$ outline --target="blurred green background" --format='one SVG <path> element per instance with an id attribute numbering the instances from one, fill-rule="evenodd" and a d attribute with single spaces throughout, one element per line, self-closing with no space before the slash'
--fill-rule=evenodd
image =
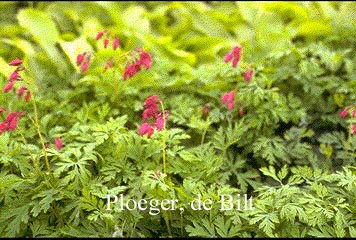
<path id="1" fill-rule="evenodd" d="M 322 40 L 337 48 L 351 45 L 355 36 L 356 23 L 356 4 L 352 2 L 217 2 L 211 1 L 197 2 L 77 2 L 36 2 L 0 2 L 0 34 L 1 40 L 0 57 L 0 71 L 7 75 L 10 70 L 3 64 L 16 57 L 31 56 L 37 53 L 36 60 L 37 64 L 51 64 L 44 60 L 48 56 L 52 64 L 52 68 L 63 78 L 67 77 L 73 69 L 75 55 L 82 50 L 91 50 L 95 34 L 102 29 L 108 29 L 120 38 L 122 49 L 128 50 L 138 45 L 144 46 L 157 56 L 168 57 L 173 61 L 195 66 L 201 63 L 210 62 L 222 57 L 230 48 L 238 43 L 244 46 L 244 56 L 246 61 L 256 61 L 268 53 L 289 48 L 294 44 L 304 44 L 309 41 L 315 41 Z"/>

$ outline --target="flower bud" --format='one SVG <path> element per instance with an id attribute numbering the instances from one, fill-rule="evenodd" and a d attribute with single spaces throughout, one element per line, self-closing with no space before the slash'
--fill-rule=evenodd
<path id="1" fill-rule="evenodd" d="M 8 64 L 11 66 L 18 66 L 22 64 L 23 62 L 23 61 L 19 59 L 15 59 L 13 60 Z"/>
<path id="2" fill-rule="evenodd" d="M 58 150 L 61 150 L 63 146 L 62 141 L 60 138 L 55 138 L 55 145 Z"/>

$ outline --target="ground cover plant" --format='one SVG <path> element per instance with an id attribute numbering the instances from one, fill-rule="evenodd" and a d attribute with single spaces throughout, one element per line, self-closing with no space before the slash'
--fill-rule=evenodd
<path id="1" fill-rule="evenodd" d="M 354 24 L 356 5 L 352 2 L 206 2 L 0 2 L 1 47 L 0 52 L 1 91 L 0 98 L 0 236 L 7 237 L 355 237 L 356 159 L 355 28 Z"/>

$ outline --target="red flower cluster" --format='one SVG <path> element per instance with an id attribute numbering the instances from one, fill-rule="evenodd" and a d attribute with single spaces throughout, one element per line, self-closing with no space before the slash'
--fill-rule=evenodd
<path id="1" fill-rule="evenodd" d="M 110 32 L 108 30 L 104 30 L 102 31 L 101 31 L 97 34 L 96 39 L 97 40 L 101 39 L 105 34 L 105 37 L 103 41 L 103 45 L 105 49 L 109 45 L 110 39 L 109 41 L 110 36 Z M 112 47 L 115 51 L 120 45 L 120 42 L 117 36 L 116 35 L 113 39 L 112 43 Z M 107 60 L 104 67 L 103 72 L 105 72 L 110 68 L 113 66 L 113 59 L 111 58 Z"/>
<path id="2" fill-rule="evenodd" d="M 354 106 L 349 106 L 343 109 L 343 110 L 340 114 L 340 118 L 344 119 L 348 114 L 348 112 L 351 110 L 349 109 L 353 109 L 352 112 L 351 118 L 352 117 L 356 117 L 356 111 L 355 106 L 356 108 L 355 104 Z M 353 127 L 353 134 L 356 134 L 356 124 L 354 124 Z"/>
<path id="3" fill-rule="evenodd" d="M 147 98 L 144 105 L 145 109 L 143 112 L 142 117 L 143 122 L 141 125 L 138 133 L 142 136 L 146 134 L 147 134 L 148 138 L 150 138 L 154 132 L 154 127 L 156 127 L 159 131 L 165 128 L 165 122 L 168 117 L 169 116 L 168 111 L 158 112 L 159 106 L 160 101 L 157 95 L 153 95 L 153 96 Z"/>
<path id="4" fill-rule="evenodd" d="M 254 72 L 253 69 L 249 68 L 251 69 L 247 70 L 244 74 L 244 77 L 247 83 L 248 82 L 249 83 L 250 82 Z"/>
<path id="5" fill-rule="evenodd" d="M 77 55 L 76 64 L 77 66 L 81 66 L 81 71 L 82 73 L 86 72 L 89 66 L 89 62 L 90 62 L 92 55 L 86 52 L 85 52 L 81 54 L 79 54 Z"/>
<path id="6" fill-rule="evenodd" d="M 0 123 L 0 135 L 5 131 L 11 131 L 15 130 L 17 126 L 17 122 L 19 117 L 25 114 L 24 112 L 17 112 L 19 113 L 13 112 L 9 112 L 7 116 L 4 120 L 4 121 Z M 0 108 L 0 113 L 1 113 L 7 110 L 3 107 Z"/>
<path id="7" fill-rule="evenodd" d="M 97 41 L 99 40 L 105 35 L 103 42 L 104 49 L 105 47 L 106 49 L 110 41 L 109 39 L 110 37 L 110 32 L 106 29 L 102 31 L 101 31 L 96 35 L 96 39 Z M 115 36 L 113 40 L 112 45 L 113 49 L 115 50 L 119 47 L 120 43 L 120 42 L 117 36 Z"/>
<path id="8" fill-rule="evenodd" d="M 240 46 L 235 46 L 230 52 L 226 54 L 224 60 L 226 63 L 232 61 L 232 65 L 235 69 L 241 58 L 242 47 Z"/>
<path id="9" fill-rule="evenodd" d="M 232 110 L 234 108 L 235 102 L 235 90 L 233 90 L 227 93 L 224 93 L 221 99 L 221 102 L 227 106 L 228 110 Z"/>
<path id="10" fill-rule="evenodd" d="M 9 77 L 7 85 L 4 87 L 3 92 L 6 93 L 10 91 L 14 86 L 14 85 L 17 81 L 21 81 L 23 80 L 19 73 L 21 71 L 25 69 L 23 65 L 23 61 L 19 59 L 15 59 L 8 63 L 11 66 L 16 66 L 15 70 Z M 0 135 L 5 131 L 12 131 L 16 129 L 18 120 L 19 117 L 25 114 L 24 112 L 9 112 L 5 119 L 1 122 L 0 123 Z M 30 100 L 31 94 L 29 90 L 24 86 L 22 86 L 18 89 L 17 94 L 19 98 L 26 92 L 25 99 L 26 102 Z M 7 110 L 3 107 L 1 107 L 0 110 L 0 114 L 1 114 Z"/>
<path id="11" fill-rule="evenodd" d="M 17 95 L 20 99 L 25 92 L 26 92 L 26 94 L 24 98 L 24 99 L 27 103 L 29 101 L 31 96 L 31 92 L 24 86 L 22 86 L 18 89 L 17 94 Z"/>
<path id="12" fill-rule="evenodd" d="M 20 75 L 19 72 L 23 70 L 24 70 L 23 63 L 23 61 L 19 59 L 14 59 L 8 64 L 11 66 L 15 66 L 17 67 L 13 73 L 9 76 L 9 81 L 5 87 L 4 86 L 3 92 L 6 93 L 10 91 L 14 86 L 14 84 L 18 81 L 19 81 L 23 80 Z M 27 103 L 29 101 L 31 97 L 31 93 L 30 92 L 25 86 L 22 86 L 18 89 L 17 94 L 19 98 L 26 92 L 25 98 L 24 98 Z"/>
<path id="13" fill-rule="evenodd" d="M 129 58 L 128 64 L 126 64 L 125 69 L 123 75 L 123 80 L 127 79 L 134 76 L 137 72 L 141 71 L 141 67 L 143 66 L 148 69 L 152 66 L 152 61 L 151 55 L 142 48 L 139 48 L 132 51 L 128 54 L 124 54 L 125 57 Z M 103 38 L 103 44 L 104 48 L 108 47 L 112 40 L 112 47 L 115 51 L 120 45 L 119 37 L 115 36 L 110 39 L 111 32 L 105 29 L 105 30 L 98 32 L 95 38 L 97 41 Z M 92 54 L 89 54 L 85 52 L 77 56 L 76 65 L 81 67 L 81 72 L 83 73 L 87 71 Z M 111 56 L 105 63 L 103 70 L 105 72 L 110 68 L 115 67 L 115 59 Z"/>
<path id="14" fill-rule="evenodd" d="M 136 73 L 140 71 L 142 66 L 143 66 L 147 69 L 149 69 L 150 68 L 152 64 L 152 60 L 151 56 L 148 52 L 144 51 L 145 50 L 141 48 L 135 51 L 138 53 L 139 57 L 134 60 L 135 61 L 131 63 L 127 65 L 126 65 L 123 76 L 123 80 L 125 80 L 128 78 L 133 77 Z"/>

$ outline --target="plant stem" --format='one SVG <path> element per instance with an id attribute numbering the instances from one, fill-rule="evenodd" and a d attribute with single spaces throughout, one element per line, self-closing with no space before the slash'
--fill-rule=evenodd
<path id="1" fill-rule="evenodd" d="M 181 232 L 181 237 L 183 237 L 183 211 L 181 211 L 180 214 L 180 218 Z"/>
<path id="2" fill-rule="evenodd" d="M 172 235 L 169 222 L 166 210 L 164 213 L 163 212 L 165 222 L 167 227 L 167 229 L 169 236 L 173 236 Z"/>
<path id="3" fill-rule="evenodd" d="M 163 116 L 162 115 L 164 122 L 163 120 L 163 125 L 162 144 L 162 150 L 163 168 L 163 173 L 167 174 L 167 178 L 168 176 L 166 162 L 166 133 L 167 135 L 166 128 L 166 122 L 165 109 L 163 104 L 161 100 L 160 102 Z M 168 212 L 164 212 L 164 218 L 166 223 L 167 229 L 169 236 L 172 236 L 169 220 L 170 218 L 167 213 Z"/>
<path id="4" fill-rule="evenodd" d="M 29 115 L 29 117 L 34 124 L 36 128 L 36 130 L 40 139 L 40 140 L 44 154 L 45 161 L 47 170 L 51 175 L 51 168 L 48 160 L 46 148 L 45 143 L 42 136 L 39 125 L 40 127 L 38 116 L 38 111 L 36 103 L 36 97 L 34 89 L 35 87 L 34 88 L 35 83 L 33 82 L 31 82 L 25 79 L 23 79 L 29 86 L 33 86 L 31 90 L 31 100 L 33 105 L 34 113 L 34 119 L 32 119 Z"/>
<path id="5" fill-rule="evenodd" d="M 162 109 L 163 116 L 164 122 L 163 126 L 162 143 L 162 151 L 163 167 L 163 173 L 167 174 L 168 177 L 166 162 L 166 125 L 165 110 L 162 101 L 160 101 L 160 102 Z"/>
<path id="6" fill-rule="evenodd" d="M 162 150 L 163 166 L 163 172 L 167 174 L 166 158 L 166 129 L 164 129 L 164 131 L 162 139 Z"/>
<path id="7" fill-rule="evenodd" d="M 348 131 L 347 146 L 348 151 L 351 147 L 351 143 L 350 145 L 353 133 L 353 121 L 350 120 L 349 123 L 350 121 L 349 131 Z"/>
<path id="8" fill-rule="evenodd" d="M 119 88 L 118 86 L 120 82 L 120 80 L 116 80 L 118 81 L 118 84 L 115 84 L 114 82 L 114 91 L 115 97 L 114 101 L 116 101 L 118 110 L 119 110 L 120 105 L 119 100 Z M 113 71 L 113 79 L 117 79 L 115 77 L 115 71 Z"/>
<path id="9" fill-rule="evenodd" d="M 202 146 L 204 144 L 205 136 L 208 129 L 210 125 L 210 123 L 205 126 L 207 127 L 205 127 L 202 135 L 201 144 Z M 208 122 L 209 120 L 209 116 L 206 121 Z"/>
<path id="10" fill-rule="evenodd" d="M 130 234 L 130 238 L 131 238 L 136 227 L 137 222 L 135 222 L 131 232 Z"/>
<path id="11" fill-rule="evenodd" d="M 26 147 L 27 152 L 28 150 L 29 155 L 32 160 L 32 161 L 37 173 L 40 173 L 41 172 L 38 166 L 38 162 L 36 160 L 33 156 L 28 146 L 27 140 L 25 138 L 21 130 L 19 131 L 22 138 Z"/>
<path id="12" fill-rule="evenodd" d="M 44 140 L 43 139 L 40 129 L 39 124 L 38 113 L 37 106 L 35 100 L 35 96 L 32 92 L 32 100 L 34 112 L 34 122 L 38 135 L 39 136 L 42 147 L 44 153 L 45 161 L 47 169 L 48 172 L 51 173 L 51 168 L 48 160 L 47 153 Z"/>
<path id="13" fill-rule="evenodd" d="M 201 144 L 202 146 L 204 143 L 205 137 L 207 129 L 208 128 L 205 128 L 202 135 Z"/>

